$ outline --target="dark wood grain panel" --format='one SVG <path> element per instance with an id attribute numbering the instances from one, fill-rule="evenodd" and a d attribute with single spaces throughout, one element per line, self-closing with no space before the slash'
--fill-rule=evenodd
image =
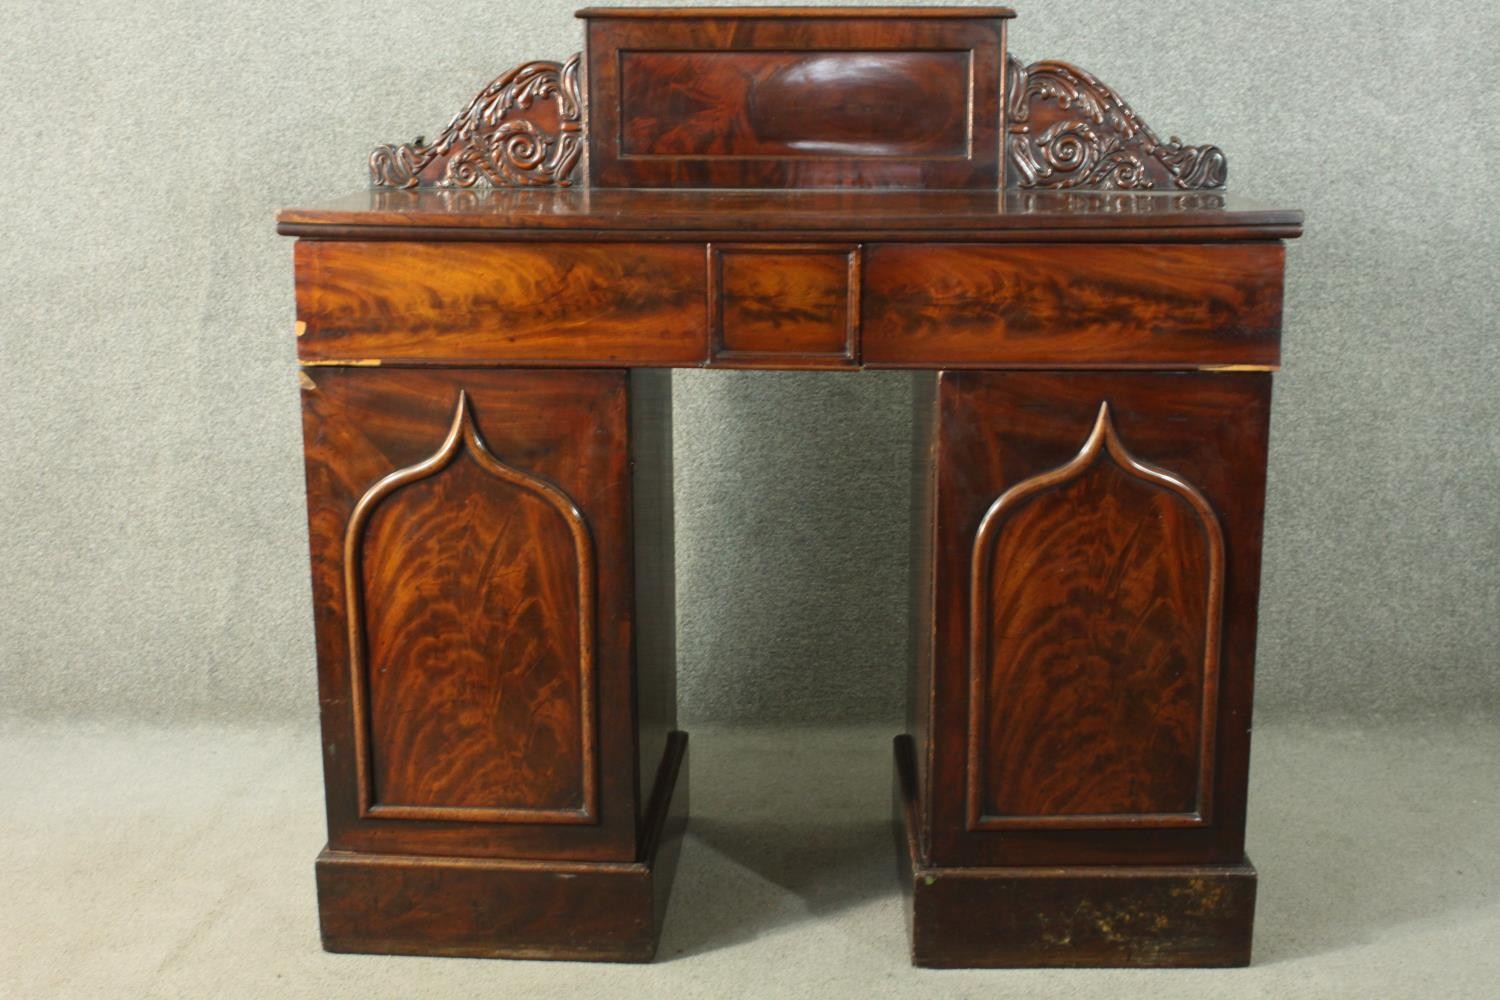
<path id="1" fill-rule="evenodd" d="M 725 10 L 698 17 L 617 17 L 601 9 L 587 15 L 590 182 L 598 188 L 713 187 L 870 187 L 921 188 L 1000 187 L 1005 15 L 978 9 L 969 17 L 927 16 L 914 7 L 902 19 L 856 11 L 828 17 L 819 9 Z"/>
<path id="2" fill-rule="evenodd" d="M 550 364 L 641 365 L 697 364 L 706 357 L 705 279 L 701 245 L 596 246 L 582 243 L 441 245 L 419 243 L 299 241 L 296 247 L 298 321 L 305 325 L 298 352 L 304 361 L 379 360 L 423 364 L 537 361 Z"/>
<path id="3" fill-rule="evenodd" d="M 926 781 L 930 779 L 931 769 L 928 757 L 933 746 L 930 730 L 936 646 L 935 569 L 937 468 L 940 416 L 937 400 L 939 373 L 920 371 L 912 373 L 912 447 L 909 467 L 911 506 L 908 542 L 909 562 L 908 617 L 910 654 L 907 666 L 907 731 L 922 757 L 922 764 L 911 778 L 918 787 L 913 794 L 927 798 Z M 917 829 L 918 837 L 926 838 L 926 826 Z M 928 848 L 923 838 L 921 846 L 924 859 Z"/>
<path id="4" fill-rule="evenodd" d="M 933 865 L 1237 864 L 1242 855 L 1270 375 L 1258 373 L 943 372 L 938 383 L 932 463 L 934 523 L 931 527 L 933 653 L 917 665 L 930 750 L 920 761 L 924 841 Z M 979 604 L 996 616 L 980 634 L 990 655 L 979 706 L 973 701 L 975 544 L 986 515 L 1008 491 L 1068 467 L 1082 452 L 1089 460 L 1078 476 L 1043 486 L 1008 517 L 1006 504 L 992 523 L 990 563 L 981 566 Z M 974 709 L 988 741 L 978 790 L 986 823 L 971 824 Z M 1120 444 L 1119 453 L 1085 454 L 1104 402 Z M 1214 594 L 1215 562 L 1210 512 L 1223 535 L 1222 589 Z M 1211 648 L 1215 601 L 1222 603 L 1217 652 Z"/>
<path id="5" fill-rule="evenodd" d="M 647 156 L 730 157 L 965 157 L 968 151 L 969 52 L 825 52 L 621 51 L 620 58 L 622 117 L 621 157 L 628 160 Z"/>
<path id="6" fill-rule="evenodd" d="M 859 247 L 815 244 L 732 245 L 714 244 L 709 255 L 713 362 L 717 364 L 745 364 L 794 367 L 846 367 L 858 362 Z"/>
<path id="7" fill-rule="evenodd" d="M 1232 364 L 1273 366 L 1279 362 L 1284 248 L 1277 242 L 1226 245 L 1016 246 L 878 244 L 865 248 L 862 350 L 866 364 L 881 366 L 1007 366 L 1011 365 L 1173 367 Z"/>
<path id="8" fill-rule="evenodd" d="M 1223 566 L 1223 537 L 1212 507 L 1190 483 L 1137 461 L 1119 440 L 1105 402 L 1078 454 L 1066 464 L 1010 486 L 987 510 L 976 535 L 972 564 L 968 823 L 970 829 L 1199 825 L 1211 819 L 1212 757 Z"/>
<path id="9" fill-rule="evenodd" d="M 591 822 L 596 815 L 594 632 L 596 569 L 587 523 L 571 499 L 546 480 L 507 465 L 490 451 L 477 429 L 467 395 L 460 389 L 449 434 L 431 456 L 376 483 L 357 503 L 346 533 L 345 562 L 357 732 L 371 769 L 361 788 L 362 813 L 390 818 L 466 819 L 481 822 Z"/>
<path id="10" fill-rule="evenodd" d="M 639 815 L 632 664 L 633 582 L 627 372 L 614 371 L 442 370 L 327 368 L 309 370 L 303 390 L 309 519 L 331 850 L 627 861 L 635 856 Z M 368 672 L 357 644 L 368 641 Z"/>
<path id="11" fill-rule="evenodd" d="M 324 852 L 316 864 L 323 948 L 329 952 L 456 957 L 650 962 L 655 952 L 652 881 L 644 866 L 628 863 L 538 862 Z"/>
<path id="12" fill-rule="evenodd" d="M 637 700 L 637 801 L 648 801 L 671 733 L 677 730 L 675 525 L 674 512 L 672 372 L 658 369 L 637 369 L 630 372 L 630 442 L 634 541 L 635 627 L 635 676 Z"/>

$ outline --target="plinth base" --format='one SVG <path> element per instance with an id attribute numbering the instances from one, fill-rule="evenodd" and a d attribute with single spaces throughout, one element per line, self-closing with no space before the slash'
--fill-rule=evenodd
<path id="1" fill-rule="evenodd" d="M 641 860 L 632 863 L 547 861 L 363 854 L 323 850 L 316 864 L 323 947 L 330 952 L 644 962 L 654 957 L 688 814 L 687 734 L 679 732 L 670 735 L 648 818 Z"/>
<path id="2" fill-rule="evenodd" d="M 895 740 L 897 852 L 906 894 L 913 965 L 931 967 L 1229 967 L 1249 964 L 1257 875 L 1247 859 L 1232 865 L 1148 866 L 985 867 L 946 868 L 923 865 L 917 838 L 914 759 L 911 737 L 901 736 Z"/>

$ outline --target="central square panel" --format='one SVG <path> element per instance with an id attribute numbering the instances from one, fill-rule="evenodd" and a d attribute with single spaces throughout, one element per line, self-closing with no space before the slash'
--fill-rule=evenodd
<path id="1" fill-rule="evenodd" d="M 851 367 L 858 364 L 859 247 L 852 245 L 800 245 L 796 244 L 728 245 L 716 244 L 709 247 L 708 278 L 712 332 L 712 364 L 801 367 Z"/>

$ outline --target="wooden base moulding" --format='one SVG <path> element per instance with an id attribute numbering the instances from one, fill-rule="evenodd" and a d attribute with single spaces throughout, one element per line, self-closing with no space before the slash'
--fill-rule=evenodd
<path id="1" fill-rule="evenodd" d="M 998 867 L 944 867 L 925 864 L 916 833 L 916 803 L 912 740 L 904 735 L 895 739 L 895 831 L 899 869 L 906 898 L 912 960 L 915 966 L 939 968 L 1126 967 L 1236 967 L 1249 965 L 1257 876 L 1248 859 L 1233 865 Z"/>
<path id="2" fill-rule="evenodd" d="M 330 952 L 465 957 L 650 962 L 655 955 L 689 811 L 687 733 L 675 732 L 670 736 L 648 815 L 641 857 L 633 862 L 579 862 L 366 854 L 323 850 L 316 867 L 323 947 Z"/>

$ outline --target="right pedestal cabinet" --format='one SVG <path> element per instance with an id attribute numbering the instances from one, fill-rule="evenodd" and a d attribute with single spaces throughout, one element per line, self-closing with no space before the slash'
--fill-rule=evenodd
<path id="1" fill-rule="evenodd" d="M 916 960 L 925 964 L 1242 963 L 1247 960 L 1255 881 L 1243 845 L 1270 378 L 1264 373 L 947 371 L 921 377 L 916 414 L 919 514 L 915 521 L 915 660 L 910 738 L 896 741 L 905 840 L 912 869 Z"/>

